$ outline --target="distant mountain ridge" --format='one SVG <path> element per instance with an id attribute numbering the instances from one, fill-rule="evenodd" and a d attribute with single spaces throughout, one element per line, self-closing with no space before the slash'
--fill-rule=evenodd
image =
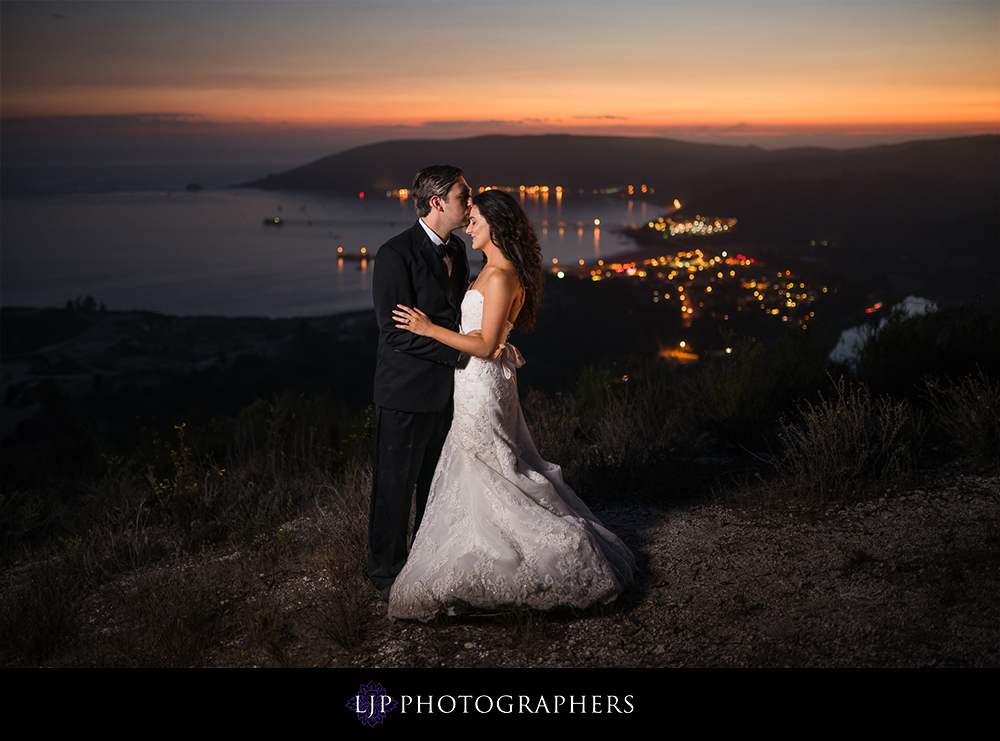
<path id="1" fill-rule="evenodd" d="M 972 180 L 995 179 L 1000 171 L 1000 136 L 990 135 L 943 140 L 929 140 L 851 150 L 804 148 L 770 151 L 751 146 L 704 144 L 657 138 L 549 134 L 526 136 L 493 135 L 451 140 L 395 140 L 368 145 L 331 155 L 283 173 L 270 175 L 245 185 L 265 189 L 327 191 L 350 193 L 408 188 L 415 173 L 429 164 L 448 163 L 464 168 L 471 185 L 545 185 L 584 190 L 645 183 L 670 194 L 689 196 L 739 184 L 795 180 L 849 175 L 932 173 Z"/>
<path id="2" fill-rule="evenodd" d="M 487 136 L 456 140 L 390 141 L 349 150 L 246 185 L 269 189 L 380 193 L 410 186 L 414 172 L 429 164 L 447 163 L 462 167 L 473 189 L 483 186 L 559 185 L 572 191 L 646 184 L 656 189 L 655 195 L 638 194 L 643 200 L 663 204 L 679 199 L 683 205 L 680 216 L 699 214 L 737 218 L 738 226 L 731 239 L 779 250 L 855 275 L 878 276 L 884 285 L 899 286 L 900 296 L 916 292 L 943 300 L 947 285 L 962 293 L 1000 296 L 1000 135 L 986 135 L 943 140 L 927 140 L 849 150 L 808 148 L 768 151 L 758 148 L 682 142 L 668 139 L 545 135 L 541 136 Z"/>

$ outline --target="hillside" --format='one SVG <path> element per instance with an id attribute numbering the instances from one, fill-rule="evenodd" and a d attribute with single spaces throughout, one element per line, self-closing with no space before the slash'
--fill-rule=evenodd
<path id="1" fill-rule="evenodd" d="M 557 135 L 515 136 L 494 135 L 452 140 L 395 140 L 364 146 L 328 156 L 280 174 L 272 174 L 245 185 L 266 189 L 331 191 L 349 193 L 407 188 L 416 172 L 429 163 L 446 162 L 461 166 L 474 186 L 487 184 L 508 186 L 546 184 L 586 190 L 645 183 L 654 186 L 666 198 L 698 195 L 734 187 L 786 182 L 901 175 L 941 177 L 960 182 L 997 184 L 996 174 L 1000 165 L 1000 136 L 989 135 L 943 140 L 921 141 L 851 150 L 804 148 L 769 151 L 756 147 L 703 144 L 656 138 Z"/>
<path id="2" fill-rule="evenodd" d="M 930 281 L 963 300 L 1000 292 L 1000 136 L 989 135 L 943 140 L 921 141 L 851 150 L 808 148 L 768 151 L 755 147 L 709 145 L 654 138 L 546 136 L 490 136 L 453 140 L 390 141 L 353 149 L 245 185 L 266 189 L 376 193 L 408 187 L 414 173 L 431 162 L 448 162 L 462 166 L 473 186 L 560 185 L 568 190 L 585 192 L 645 184 L 655 189 L 641 198 L 656 203 L 683 202 L 680 216 L 702 214 L 737 218 L 739 240 L 835 269 L 866 283 L 871 278 L 901 295 L 925 288 Z"/>
<path id="3" fill-rule="evenodd" d="M 515 185 L 550 184 L 576 189 L 602 188 L 614 184 L 655 183 L 666 189 L 675 188 L 692 178 L 714 170 L 768 159 L 771 154 L 759 148 L 695 144 L 665 139 L 558 135 L 524 136 L 493 135 L 455 140 L 398 140 L 364 146 L 329 156 L 281 174 L 271 175 L 246 185 L 268 189 L 301 190 L 323 190 L 350 193 L 361 191 L 383 191 L 409 187 L 415 173 L 429 164 L 441 162 L 453 163 L 463 168 L 473 184 Z"/>

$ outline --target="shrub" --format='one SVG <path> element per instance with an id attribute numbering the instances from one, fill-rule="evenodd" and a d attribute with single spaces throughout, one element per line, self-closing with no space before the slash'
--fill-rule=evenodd
<path id="1" fill-rule="evenodd" d="M 778 416 L 772 413 L 771 402 L 776 380 L 763 344 L 744 342 L 738 345 L 731 356 L 712 359 L 699 368 L 691 383 L 694 397 L 699 398 L 699 406 L 707 427 L 715 438 L 727 445 L 754 445 L 759 443 L 762 429 Z"/>
<path id="2" fill-rule="evenodd" d="M 182 566 L 176 560 L 165 568 L 142 571 L 106 586 L 101 593 L 108 630 L 85 636 L 80 644 L 89 665 L 108 667 L 137 668 L 188 668 L 208 665 L 213 651 L 231 636 L 226 620 L 230 607 L 220 596 L 234 582 L 239 582 L 244 566 L 239 563 L 207 559 Z"/>
<path id="3" fill-rule="evenodd" d="M 530 391 L 524 399 L 522 407 L 532 440 L 542 457 L 561 466 L 565 479 L 570 486 L 576 488 L 581 486 L 587 459 L 586 443 L 581 439 L 581 419 L 576 400 L 572 395 L 566 394 L 547 395 L 536 391 Z"/>
<path id="4" fill-rule="evenodd" d="M 920 421 L 908 402 L 896 402 L 887 398 L 873 399 L 866 387 L 850 387 L 842 378 L 834 384 L 834 392 L 815 404 L 804 403 L 798 408 L 803 421 L 796 425 L 786 424 L 779 436 L 785 445 L 784 454 L 776 464 L 786 492 L 815 502 L 860 496 L 903 484 L 912 473 L 919 436 Z"/>
<path id="5" fill-rule="evenodd" d="M 995 470 L 1000 468 L 1000 381 L 989 378 L 980 371 L 958 382 L 945 385 L 934 379 L 926 379 L 926 396 L 930 402 L 934 413 L 934 421 L 952 440 L 961 445 L 968 457 L 984 470 Z"/>
<path id="6" fill-rule="evenodd" d="M 576 397 L 582 409 L 587 410 L 599 410 L 608 402 L 608 395 L 611 388 L 622 381 L 621 374 L 616 374 L 611 370 L 588 366 L 581 371 L 578 377 L 576 387 Z"/>
<path id="7" fill-rule="evenodd" d="M 364 637 L 370 618 L 368 605 L 374 593 L 366 577 L 368 522 L 368 505 L 372 482 L 370 467 L 360 460 L 356 460 L 354 465 L 348 467 L 334 484 L 332 496 L 328 497 L 327 504 L 332 508 L 336 521 L 329 549 L 323 559 L 331 584 L 327 605 L 319 611 L 317 627 L 329 638 L 348 650 L 359 644 Z"/>
<path id="8" fill-rule="evenodd" d="M 76 543 L 66 543 L 65 552 L 34 568 L 20 584 L 6 593 L 0 603 L 0 659 L 4 665 L 37 666 L 52 654 L 60 644 L 75 634 L 76 613 L 83 594 L 83 584 L 86 579 L 86 571 Z"/>
<path id="9" fill-rule="evenodd" d="M 676 475 L 676 463 L 681 459 L 689 457 L 697 447 L 700 438 L 695 430 L 687 430 L 684 421 L 684 411 L 677 402 L 677 388 L 660 374 L 652 373 L 631 379 L 625 384 L 609 388 L 608 398 L 599 414 L 586 424 L 585 434 L 590 446 L 589 475 L 597 492 L 616 491 L 622 494 L 636 490 L 649 490 L 659 495 L 674 490 L 669 481 Z M 698 423 L 693 420 L 688 427 Z"/>
<path id="10" fill-rule="evenodd" d="M 1000 317 L 976 305 L 959 306 L 909 318 L 893 317 L 862 347 L 858 376 L 867 383 L 874 393 L 889 393 L 901 397 L 923 388 L 922 378 L 929 376 L 960 378 L 981 370 L 992 377 L 1000 376 Z"/>
<path id="11" fill-rule="evenodd" d="M 692 412 L 690 400 L 684 398 L 688 389 L 676 371 L 661 363 L 634 363 L 624 370 L 600 372 L 589 368 L 581 373 L 576 396 L 530 394 L 525 400 L 525 415 L 531 423 L 530 432 L 542 456 L 561 465 L 567 482 L 590 500 L 610 496 L 629 496 L 641 490 L 660 495 L 677 490 L 670 482 L 678 476 L 678 464 L 703 448 L 706 436 L 700 429 L 700 418 Z"/>
<path id="12" fill-rule="evenodd" d="M 782 415 L 793 410 L 799 399 L 812 397 L 824 387 L 827 379 L 824 369 L 826 354 L 824 345 L 811 341 L 808 332 L 791 332 L 773 347 L 750 341 L 734 343 L 732 337 L 727 337 L 727 344 L 733 344 L 732 353 L 706 359 L 688 380 L 689 389 L 683 397 L 698 403 L 690 412 L 704 417 L 704 427 L 723 445 L 764 449 Z"/>

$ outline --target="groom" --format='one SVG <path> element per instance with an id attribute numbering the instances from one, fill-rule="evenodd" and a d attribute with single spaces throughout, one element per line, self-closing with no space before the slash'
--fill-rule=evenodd
<path id="1" fill-rule="evenodd" d="M 392 311 L 400 304 L 421 309 L 436 324 L 458 332 L 461 304 L 469 281 L 469 267 L 464 242 L 450 232 L 468 224 L 471 205 L 471 191 L 460 169 L 441 164 L 420 170 L 413 181 L 412 194 L 419 219 L 413 227 L 386 242 L 376 254 L 373 277 L 373 298 L 379 334 L 374 392 L 376 411 L 376 440 L 369 524 L 368 576 L 387 603 L 390 589 L 407 558 L 406 538 L 413 493 L 416 485 L 416 524 L 418 528 L 425 508 L 434 471 L 451 424 L 454 369 L 459 359 L 459 352 L 429 338 L 398 329 Z"/>

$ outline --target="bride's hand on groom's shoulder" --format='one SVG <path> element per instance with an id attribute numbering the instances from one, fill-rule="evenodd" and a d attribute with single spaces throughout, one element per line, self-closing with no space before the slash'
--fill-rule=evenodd
<path id="1" fill-rule="evenodd" d="M 402 305 L 397 305 L 397 309 L 392 312 L 397 323 L 395 328 L 406 330 L 418 335 L 424 336 L 428 336 L 431 329 L 434 325 L 424 313 L 418 309 L 414 308 L 410 308 Z"/>

